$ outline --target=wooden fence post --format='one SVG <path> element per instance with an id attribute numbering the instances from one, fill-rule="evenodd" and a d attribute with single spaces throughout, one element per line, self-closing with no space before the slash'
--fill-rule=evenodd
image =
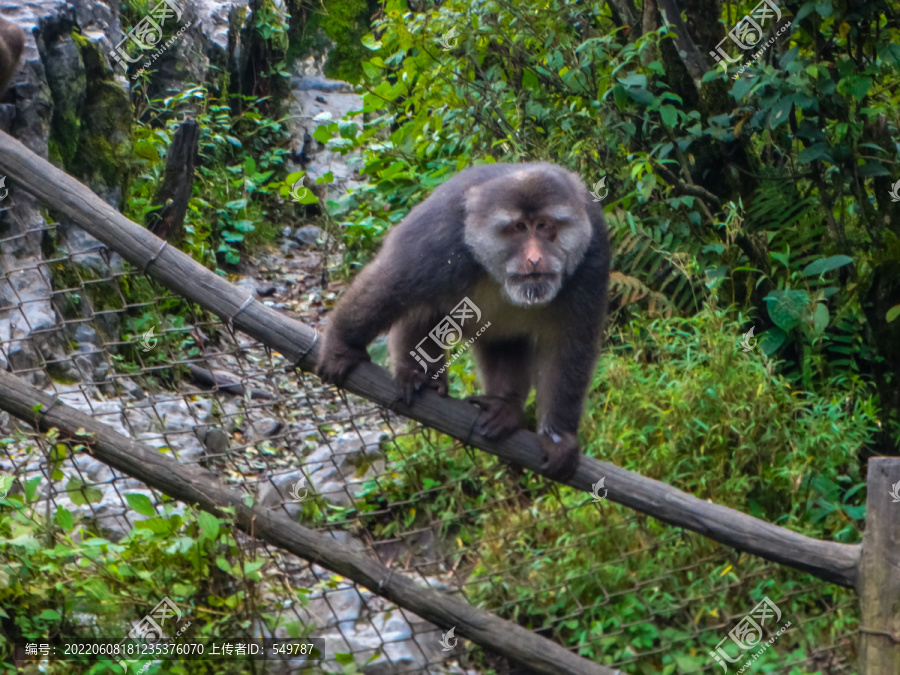
<path id="1" fill-rule="evenodd" d="M 857 590 L 861 607 L 861 622 L 859 630 L 859 645 L 860 673 L 864 675 L 900 675 L 900 458 L 876 457 L 868 461 L 866 522 Z"/>

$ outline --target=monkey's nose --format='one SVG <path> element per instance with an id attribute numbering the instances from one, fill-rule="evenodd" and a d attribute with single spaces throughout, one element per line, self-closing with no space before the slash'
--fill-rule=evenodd
<path id="1" fill-rule="evenodd" d="M 542 261 L 542 257 L 539 257 L 535 258 L 529 258 L 528 261 L 531 265 L 532 269 L 531 270 L 532 272 L 536 271 L 538 266 L 541 262 Z"/>

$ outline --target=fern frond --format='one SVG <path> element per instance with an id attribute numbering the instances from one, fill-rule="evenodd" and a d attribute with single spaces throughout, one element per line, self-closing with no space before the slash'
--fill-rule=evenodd
<path id="1" fill-rule="evenodd" d="M 635 277 L 613 270 L 610 274 L 610 293 L 612 301 L 622 307 L 634 304 L 647 297 L 647 311 L 650 317 L 661 315 L 668 317 L 672 315 L 675 309 L 674 305 L 665 295 L 651 289 Z"/>

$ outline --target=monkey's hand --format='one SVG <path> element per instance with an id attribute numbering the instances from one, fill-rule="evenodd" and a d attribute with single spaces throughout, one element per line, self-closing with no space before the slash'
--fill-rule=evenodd
<path id="1" fill-rule="evenodd" d="M 510 435 L 515 431 L 523 427 L 525 420 L 523 408 L 520 403 L 496 396 L 485 396 L 470 396 L 466 400 L 476 405 L 482 410 L 482 414 L 477 418 L 475 429 L 479 434 L 491 440 L 499 440 Z"/>
<path id="2" fill-rule="evenodd" d="M 545 457 L 545 461 L 541 468 L 549 476 L 557 480 L 565 480 L 573 476 L 579 465 L 580 449 L 576 434 L 571 432 L 564 432 L 560 434 L 542 431 L 538 434 Z"/>
<path id="3" fill-rule="evenodd" d="M 315 373 L 323 380 L 338 385 L 342 385 L 352 370 L 360 363 L 372 360 L 365 348 L 354 347 L 337 340 L 326 337 L 319 355 Z"/>
<path id="4" fill-rule="evenodd" d="M 448 388 L 446 372 L 434 378 L 417 366 L 413 366 L 403 363 L 395 368 L 394 381 L 398 388 L 400 396 L 408 408 L 412 403 L 416 393 L 425 388 L 435 389 L 439 395 L 443 397 L 447 396 Z"/>

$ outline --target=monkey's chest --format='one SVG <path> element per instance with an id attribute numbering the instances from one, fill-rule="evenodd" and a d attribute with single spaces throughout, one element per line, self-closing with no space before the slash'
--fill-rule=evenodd
<path id="1" fill-rule="evenodd" d="M 481 311 L 481 319 L 477 322 L 467 322 L 463 329 L 464 336 L 469 339 L 482 330 L 484 337 L 492 341 L 510 339 L 527 336 L 537 338 L 552 332 L 554 323 L 551 313 L 546 307 L 534 307 L 528 308 L 518 307 L 509 302 L 499 285 L 491 280 L 479 282 L 470 292 L 468 298 Z M 489 324 L 488 328 L 482 329 Z"/>

